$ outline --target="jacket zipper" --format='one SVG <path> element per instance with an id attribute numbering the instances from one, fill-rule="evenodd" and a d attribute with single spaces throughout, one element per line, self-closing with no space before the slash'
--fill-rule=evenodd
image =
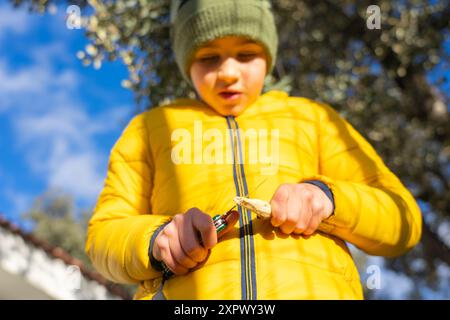
<path id="1" fill-rule="evenodd" d="M 251 216 L 251 212 L 246 209 L 238 208 L 240 215 L 239 224 L 240 222 L 240 238 L 241 260 L 241 280 L 242 300 L 256 300 L 257 296 L 254 243 Z M 226 117 L 230 135 L 230 141 L 232 145 L 233 159 L 233 173 L 237 196 L 243 196 L 248 195 L 248 190 L 244 170 L 241 144 L 238 124 L 233 116 L 228 116 Z"/>

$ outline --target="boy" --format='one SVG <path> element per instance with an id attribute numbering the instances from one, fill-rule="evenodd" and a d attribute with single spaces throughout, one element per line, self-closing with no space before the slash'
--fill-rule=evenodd
<path id="1" fill-rule="evenodd" d="M 86 250 L 96 268 L 106 277 L 116 282 L 140 284 L 134 299 L 359 299 L 363 297 L 359 277 L 345 240 L 372 255 L 393 256 L 403 254 L 418 242 L 421 232 L 420 210 L 411 194 L 386 166 L 369 143 L 330 107 L 304 98 L 292 97 L 281 91 L 271 91 L 261 95 L 265 76 L 272 71 L 276 57 L 277 43 L 276 29 L 269 2 L 260 0 L 188 0 L 174 3 L 172 13 L 172 40 L 176 61 L 184 78 L 195 88 L 199 99 L 181 99 L 138 115 L 130 123 L 112 150 L 105 184 L 89 226 Z M 236 195 L 271 201 L 272 217 L 268 220 L 255 219 L 255 214 L 247 210 L 232 211 L 225 232 L 218 238 L 211 216 L 228 212 Z M 161 277 L 163 263 L 173 274 L 169 279 Z M 269 163 L 272 170 L 264 170 Z"/>

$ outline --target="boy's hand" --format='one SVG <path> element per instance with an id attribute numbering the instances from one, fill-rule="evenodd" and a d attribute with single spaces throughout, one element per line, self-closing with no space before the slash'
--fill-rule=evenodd
<path id="1" fill-rule="evenodd" d="M 175 215 L 170 223 L 166 225 L 162 231 L 157 236 L 154 243 L 153 251 L 153 255 L 156 260 L 164 262 L 171 270 L 175 274 L 179 275 L 187 273 L 191 269 L 195 267 L 206 259 L 210 249 L 217 244 L 217 231 L 210 216 L 196 208 L 191 208 L 186 213 Z M 227 217 L 228 227 L 220 233 L 221 236 L 231 230 L 233 226 L 239 219 L 239 212 L 233 210 Z"/>
<path id="2" fill-rule="evenodd" d="M 323 191 L 317 186 L 307 183 L 287 183 L 279 186 L 275 192 L 270 202 L 272 211 L 271 224 L 275 227 L 279 227 L 282 232 L 286 234 L 299 234 L 310 235 L 315 232 L 321 222 L 332 214 L 333 204 Z"/>

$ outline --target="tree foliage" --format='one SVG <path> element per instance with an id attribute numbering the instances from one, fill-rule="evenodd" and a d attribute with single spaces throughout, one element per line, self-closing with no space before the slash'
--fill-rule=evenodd
<path id="1" fill-rule="evenodd" d="M 448 41 L 450 8 L 447 1 L 408 0 L 404 1 L 381 0 L 376 2 L 380 10 L 381 29 L 369 29 L 366 21 L 371 17 L 367 10 L 373 3 L 367 0 L 279 0 L 273 2 L 280 40 L 279 55 L 273 75 L 267 80 L 266 89 L 277 87 L 293 95 L 304 96 L 329 103 L 354 125 L 373 145 L 388 165 L 400 178 L 412 192 L 421 205 L 425 222 L 422 242 L 409 254 L 400 258 L 388 260 L 390 267 L 415 279 L 426 279 L 427 283 L 436 284 L 435 272 L 438 262 L 450 263 L 450 252 L 438 228 L 449 224 L 450 204 L 450 141 L 448 81 L 449 49 Z M 155 106 L 175 97 L 195 95 L 183 80 L 176 67 L 170 45 L 169 0 L 86 0 L 78 3 L 85 11 L 83 21 L 90 44 L 77 56 L 87 65 L 92 64 L 98 68 L 104 60 L 120 60 L 128 67 L 129 77 L 122 84 L 135 92 L 137 111 Z M 28 5 L 31 9 L 44 10 L 53 1 L 47 0 L 10 0 L 16 5 Z M 418 259 L 425 262 L 425 267 L 417 271 L 411 262 Z"/>
<path id="2" fill-rule="evenodd" d="M 82 212 L 81 217 L 76 217 L 75 210 L 72 197 L 59 191 L 54 189 L 46 192 L 42 195 L 36 198 L 30 210 L 23 214 L 23 218 L 29 221 L 34 225 L 33 230 L 33 234 L 51 244 L 62 248 L 72 256 L 83 262 L 88 268 L 94 270 L 84 251 L 84 245 L 86 236 L 87 224 L 90 215 L 89 211 Z"/>

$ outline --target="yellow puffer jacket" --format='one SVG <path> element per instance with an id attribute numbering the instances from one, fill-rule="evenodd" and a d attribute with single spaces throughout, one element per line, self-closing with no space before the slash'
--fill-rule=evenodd
<path id="1" fill-rule="evenodd" d="M 129 124 L 111 151 L 107 177 L 88 229 L 86 251 L 98 271 L 112 281 L 122 283 L 140 283 L 134 299 L 151 299 L 155 296 L 173 299 L 363 299 L 359 275 L 345 242 L 349 242 L 371 255 L 394 256 L 405 253 L 418 242 L 421 234 L 421 213 L 413 197 L 401 182 L 386 166 L 369 143 L 330 107 L 304 98 L 292 97 L 281 91 L 271 91 L 262 95 L 238 117 L 222 117 L 202 102 L 191 99 L 180 99 L 169 105 L 161 106 L 138 115 Z M 270 221 L 257 219 L 251 212 L 242 212 L 239 224 L 219 241 L 202 267 L 183 276 L 173 276 L 162 285 L 162 274 L 151 267 L 148 256 L 149 243 L 154 230 L 175 215 L 195 206 L 212 216 L 230 210 L 235 196 L 250 193 L 250 197 L 269 200 L 281 183 L 297 183 L 310 179 L 321 180 L 329 186 L 334 196 L 335 211 L 333 216 L 321 224 L 320 231 L 308 237 L 284 235 L 270 225 Z"/>

